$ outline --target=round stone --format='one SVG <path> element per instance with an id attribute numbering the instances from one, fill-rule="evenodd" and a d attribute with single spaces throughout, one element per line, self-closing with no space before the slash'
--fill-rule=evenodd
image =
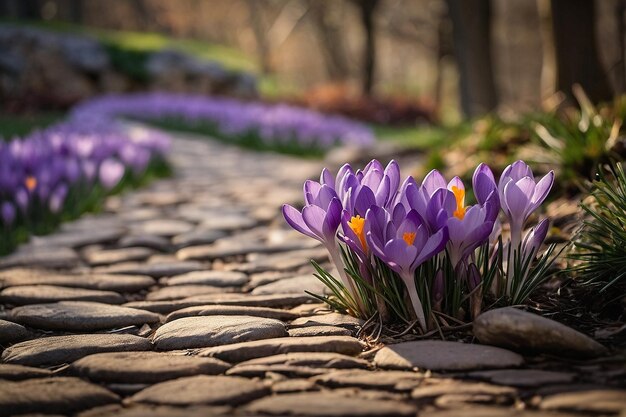
<path id="1" fill-rule="evenodd" d="M 0 410 L 7 411 L 12 415 L 41 412 L 45 410 L 45 414 L 56 413 L 68 414 L 94 407 L 119 402 L 119 398 L 114 394 L 99 386 L 85 382 L 77 378 L 59 377 L 55 378 L 39 378 L 16 382 L 3 382 L 0 391 Z"/>
<path id="2" fill-rule="evenodd" d="M 157 290 L 151 292 L 146 296 L 146 300 L 153 301 L 160 301 L 182 299 L 198 295 L 222 293 L 227 292 L 227 290 L 223 288 L 206 285 L 179 285 L 175 286 L 163 287 Z"/>
<path id="3" fill-rule="evenodd" d="M 31 327 L 43 329 L 69 331 L 87 331 L 117 328 L 148 323 L 154 323 L 159 321 L 159 315 L 150 312 L 119 306 L 90 302 L 61 302 L 49 304 L 40 304 L 18 307 L 11 311 L 11 318 L 17 322 Z"/>
<path id="4" fill-rule="evenodd" d="M 389 417 L 396 417 L 415 416 L 417 411 L 414 406 L 396 401 L 367 399 L 356 396 L 349 397 L 331 392 L 305 392 L 292 394 L 276 395 L 255 401 L 244 408 L 250 412 L 254 413 L 287 416 L 346 417 L 380 416 Z"/>
<path id="5" fill-rule="evenodd" d="M 154 385 L 143 390 L 131 397 L 130 402 L 183 406 L 194 405 L 220 405 L 224 404 L 231 405 L 239 405 L 261 397 L 270 393 L 270 388 L 261 382 L 239 377 L 198 375 L 190 377 L 182 378 Z"/>
<path id="6" fill-rule="evenodd" d="M 293 366 L 300 366 L 318 368 L 332 368 L 336 369 L 349 368 L 368 368 L 369 364 L 367 361 L 349 356 L 331 352 L 293 352 L 254 359 L 241 363 L 241 365 L 274 365 L 279 364 Z"/>
<path id="7" fill-rule="evenodd" d="M 70 370 L 78 376 L 84 377 L 94 381 L 108 383 L 150 384 L 183 377 L 201 374 L 212 375 L 224 373 L 231 365 L 214 358 L 204 358 L 192 356 L 174 355 L 166 353 L 148 352 L 107 352 L 87 356 L 71 364 Z"/>
<path id="8" fill-rule="evenodd" d="M 19 324 L 3 320 L 0 320 L 0 346 L 6 346 L 6 345 L 22 341 L 31 337 L 30 332 L 26 328 Z"/>
<path id="9" fill-rule="evenodd" d="M 608 352 L 606 348 L 589 337 L 565 325 L 538 315 L 509 307 L 489 311 L 482 314 L 474 321 L 473 330 L 474 334 L 481 343 L 503 347 L 521 352 L 546 353 L 562 356 L 588 358 L 603 355 Z"/>
<path id="10" fill-rule="evenodd" d="M 465 371 L 469 370 L 514 367 L 521 366 L 524 362 L 522 357 L 515 353 L 496 347 L 445 341 L 436 341 L 412 341 L 387 346 L 378 351 L 374 359 L 376 365 L 383 368 L 402 369 L 418 368 L 439 371 Z"/>
<path id="11" fill-rule="evenodd" d="M 15 381 L 36 378 L 49 377 L 54 374 L 50 370 L 44 369 L 19 365 L 11 364 L 0 364 L 0 380 L 11 380 Z"/>
<path id="12" fill-rule="evenodd" d="M 208 285 L 218 287 L 223 287 L 240 286 L 244 285 L 248 282 L 248 278 L 246 274 L 240 272 L 230 271 L 224 271 L 211 270 L 207 271 L 195 271 L 180 275 L 174 276 L 168 279 L 167 280 L 167 285 L 173 286 L 182 285 Z"/>
<path id="13" fill-rule="evenodd" d="M 576 377 L 575 373 L 551 371 L 532 369 L 504 369 L 500 370 L 495 370 L 479 371 L 468 374 L 469 377 L 485 380 L 496 384 L 520 387 L 536 387 L 553 384 L 565 384 L 573 382 Z"/>
<path id="14" fill-rule="evenodd" d="M 66 287 L 47 285 L 33 285 L 29 286 L 19 286 L 6 288 L 0 292 L 0 301 L 7 304 L 20 305 L 44 303 L 49 303 L 61 301 L 89 301 L 113 304 L 123 304 L 126 300 L 121 295 L 115 292 Z"/>
<path id="15" fill-rule="evenodd" d="M 4 350 L 1 357 L 2 361 L 8 363 L 32 366 L 42 366 L 69 363 L 88 355 L 102 352 L 123 351 L 140 351 L 151 350 L 152 346 L 149 340 L 137 336 L 125 334 L 86 334 L 84 335 L 75 335 L 55 336 L 36 339 L 16 344 Z"/>
<path id="16" fill-rule="evenodd" d="M 284 324 L 278 320 L 249 316 L 201 316 L 182 318 L 165 324 L 156 331 L 153 341 L 158 349 L 167 350 L 216 346 L 242 342 L 287 336 Z"/>
<path id="17" fill-rule="evenodd" d="M 167 316 L 166 323 L 184 317 L 226 315 L 251 316 L 261 317 L 279 320 L 293 320 L 299 316 L 286 310 L 277 309 L 265 307 L 260 307 L 228 305 L 208 305 L 204 306 L 197 306 L 185 308 L 175 311 Z"/>

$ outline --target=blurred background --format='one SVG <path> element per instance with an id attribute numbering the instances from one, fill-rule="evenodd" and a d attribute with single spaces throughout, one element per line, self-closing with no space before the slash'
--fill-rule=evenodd
<path id="1" fill-rule="evenodd" d="M 381 124 L 413 126 L 423 124 L 452 124 L 496 110 L 504 118 L 572 102 L 572 85 L 579 83 L 594 104 L 621 95 L 626 87 L 624 60 L 624 0 L 153 0 L 0 0 L 0 98 L 4 114 L 64 109 L 85 98 L 101 93 L 149 90 L 161 90 L 225 95 L 271 101 L 285 101 Z"/>

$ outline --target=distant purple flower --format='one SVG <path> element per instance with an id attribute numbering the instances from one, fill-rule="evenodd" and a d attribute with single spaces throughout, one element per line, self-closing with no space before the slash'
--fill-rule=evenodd
<path id="1" fill-rule="evenodd" d="M 4 201 L 0 206 L 0 215 L 2 219 L 3 224 L 8 228 L 12 225 L 16 217 L 16 211 L 14 206 L 9 202 Z"/>
<path id="2" fill-rule="evenodd" d="M 52 213 L 59 213 L 62 208 L 66 198 L 69 190 L 67 184 L 61 183 L 54 189 L 50 197 L 49 202 L 49 208 Z"/>
<path id="3" fill-rule="evenodd" d="M 124 165 L 120 162 L 114 159 L 107 159 L 101 163 L 99 170 L 99 180 L 102 185 L 105 189 L 111 189 L 115 187 L 121 180 L 124 175 L 125 171 Z"/>

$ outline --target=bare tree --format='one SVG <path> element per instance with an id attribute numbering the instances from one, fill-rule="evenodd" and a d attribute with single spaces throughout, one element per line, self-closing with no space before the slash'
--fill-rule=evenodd
<path id="1" fill-rule="evenodd" d="M 472 117 L 480 115 L 495 109 L 498 103 L 493 71 L 491 48 L 491 6 L 489 0 L 447 0 L 448 11 L 452 24 L 454 51 L 460 76 L 461 107 L 465 116 Z"/>
<path id="2" fill-rule="evenodd" d="M 594 0 L 551 0 L 553 35 L 556 54 L 557 78 L 557 89 L 565 93 L 568 97 L 572 97 L 572 85 L 580 84 L 588 96 L 593 102 L 597 102 L 611 99 L 613 95 L 606 72 L 600 60 L 596 43 L 595 30 L 596 26 Z"/>
<path id="3" fill-rule="evenodd" d="M 332 21 L 332 16 L 329 15 L 329 1 L 312 0 L 308 0 L 311 13 L 312 21 L 319 43 L 324 55 L 328 76 L 333 80 L 345 80 L 349 75 L 349 66 L 345 46 L 343 40 L 343 36 L 341 32 L 341 28 Z"/>
<path id="4" fill-rule="evenodd" d="M 358 6 L 361 20 L 365 35 L 365 43 L 363 51 L 363 60 L 361 64 L 363 69 L 362 82 L 362 92 L 366 95 L 370 95 L 372 90 L 375 75 L 376 53 L 375 30 L 375 24 L 374 19 L 376 11 L 379 5 L 379 0 L 352 0 Z"/>
<path id="5" fill-rule="evenodd" d="M 263 7 L 263 2 L 260 0 L 248 0 L 247 3 L 250 23 L 252 28 L 257 46 L 259 63 L 264 74 L 271 72 L 270 57 L 270 51 L 269 42 L 266 35 L 267 29 L 263 19 L 262 11 Z"/>

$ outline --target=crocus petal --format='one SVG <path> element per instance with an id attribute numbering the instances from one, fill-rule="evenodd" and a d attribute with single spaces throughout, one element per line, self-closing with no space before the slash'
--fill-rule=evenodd
<path id="1" fill-rule="evenodd" d="M 360 187 L 356 195 L 354 206 L 354 214 L 358 214 L 364 217 L 368 209 L 376 204 L 376 200 L 374 194 L 370 188 L 366 187 Z"/>
<path id="2" fill-rule="evenodd" d="M 302 215 L 298 210 L 288 204 L 284 204 L 282 207 L 283 216 L 288 224 L 294 229 L 299 232 L 305 235 L 313 238 L 319 240 L 319 237 L 314 234 L 304 222 Z"/>
<path id="3" fill-rule="evenodd" d="M 473 189 L 476 199 L 480 204 L 484 204 L 491 193 L 497 188 L 493 174 L 490 169 L 486 164 L 480 164 L 478 168 L 475 170 L 472 181 Z"/>
<path id="4" fill-rule="evenodd" d="M 527 213 L 527 209 L 529 202 L 529 196 L 522 191 L 517 185 L 517 184 L 511 181 L 506 186 L 504 192 L 505 198 L 504 203 L 508 212 L 508 215 L 511 220 L 521 224 L 526 220 Z"/>
<path id="5" fill-rule="evenodd" d="M 325 185 L 333 189 L 335 188 L 335 180 L 330 172 L 327 168 L 323 168 L 323 169 L 320 175 L 320 184 Z"/>
<path id="6" fill-rule="evenodd" d="M 415 268 L 420 265 L 424 262 L 430 259 L 435 255 L 442 251 L 445 247 L 448 240 L 448 231 L 447 227 L 444 227 L 428 239 L 428 240 L 420 252 L 419 256 L 416 259 L 413 266 Z"/>
<path id="7" fill-rule="evenodd" d="M 337 198 L 333 198 L 329 204 L 327 210 L 324 220 L 322 229 L 325 240 L 328 242 L 334 241 L 337 233 L 337 230 L 341 221 L 341 214 L 342 208 L 341 204 Z"/>
<path id="8" fill-rule="evenodd" d="M 422 188 L 427 192 L 428 196 L 432 196 L 432 195 L 437 189 L 444 188 L 444 190 L 447 186 L 445 179 L 441 173 L 437 170 L 432 170 L 427 174 L 422 183 Z"/>
<path id="9" fill-rule="evenodd" d="M 531 211 L 533 211 L 542 204 L 545 199 L 549 193 L 552 187 L 554 180 L 554 173 L 555 172 L 551 171 L 543 177 L 536 185 L 531 201 Z"/>
<path id="10" fill-rule="evenodd" d="M 314 205 L 308 205 L 303 208 L 302 213 L 302 218 L 304 222 L 311 232 L 317 236 L 320 241 L 325 242 L 324 229 L 324 224 L 326 216 L 326 211 L 318 206 Z"/>

